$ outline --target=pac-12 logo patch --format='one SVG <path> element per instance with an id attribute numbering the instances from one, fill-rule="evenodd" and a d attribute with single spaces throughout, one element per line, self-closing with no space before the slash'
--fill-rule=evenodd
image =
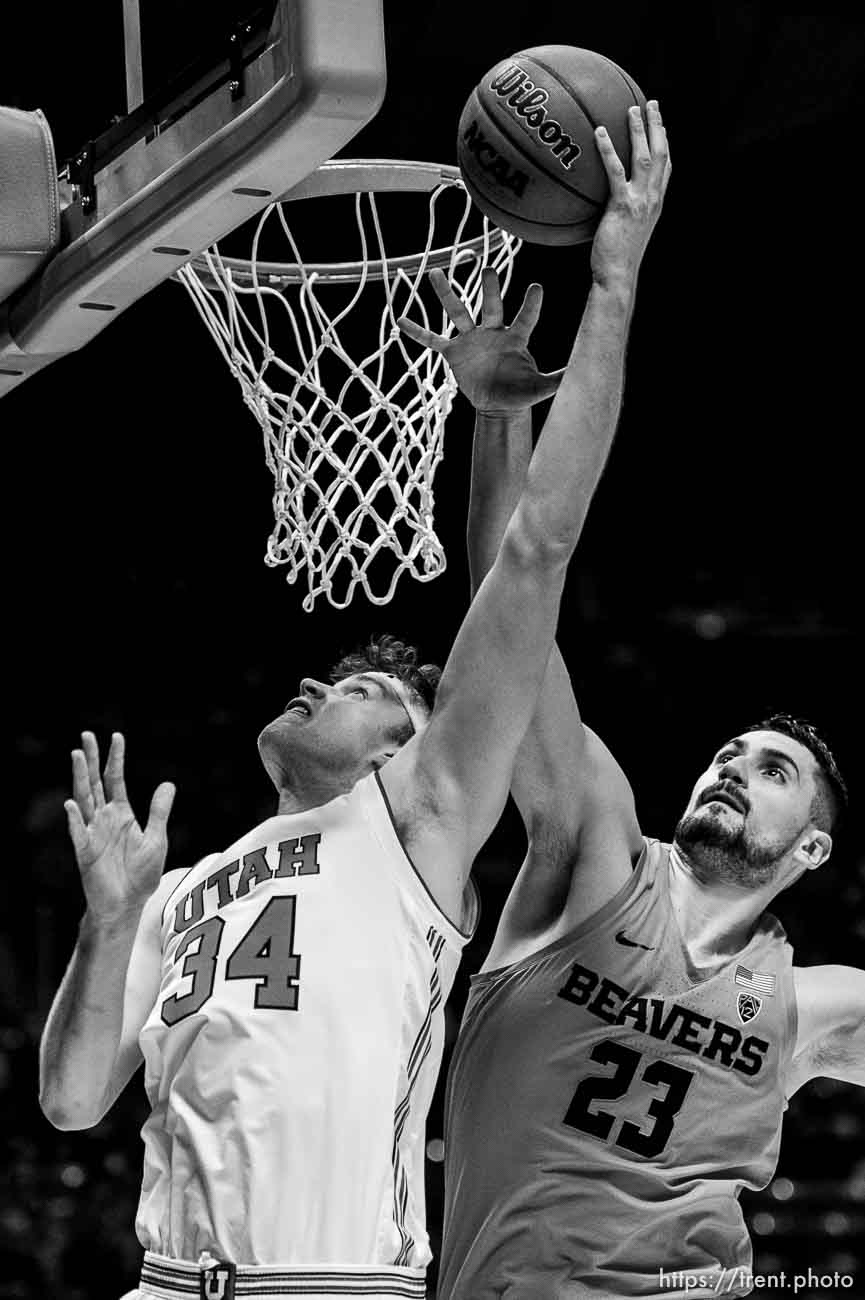
<path id="1" fill-rule="evenodd" d="M 746 1024 L 753 1020 L 759 1013 L 762 1007 L 762 999 L 755 994 L 751 993 L 739 993 L 737 999 L 737 1012 L 741 1023 Z"/>
<path id="2" fill-rule="evenodd" d="M 215 1261 L 202 1269 L 200 1274 L 199 1293 L 200 1300 L 234 1300 L 235 1292 L 236 1267 L 233 1263 L 226 1261 Z"/>

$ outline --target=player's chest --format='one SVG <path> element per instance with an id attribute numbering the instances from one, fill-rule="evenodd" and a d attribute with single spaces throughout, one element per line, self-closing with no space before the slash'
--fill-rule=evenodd
<path id="1" fill-rule="evenodd" d="M 515 1042 L 546 1057 L 566 1060 L 611 1041 L 650 1059 L 680 1062 L 684 1069 L 696 1067 L 743 1080 L 761 1076 L 768 1061 L 780 1062 L 788 1046 L 790 1019 L 782 977 L 770 960 L 761 970 L 733 960 L 708 979 L 694 981 L 686 969 L 679 946 L 665 933 L 615 922 L 607 930 L 576 943 L 561 945 L 501 977 L 479 1000 L 476 1014 L 469 1013 L 480 1035 L 501 1030 Z"/>
<path id="2" fill-rule="evenodd" d="M 165 910 L 159 1018 L 170 1027 L 204 1009 L 211 1016 L 220 1008 L 241 1017 L 246 1010 L 332 1014 L 333 1007 L 345 1007 L 357 998 L 388 999 L 392 987 L 400 987 L 407 950 L 407 927 L 400 892 L 382 863 L 351 848 L 329 847 L 326 837 L 318 833 L 257 845 L 234 857 L 224 856 L 205 873 L 187 880 Z"/>

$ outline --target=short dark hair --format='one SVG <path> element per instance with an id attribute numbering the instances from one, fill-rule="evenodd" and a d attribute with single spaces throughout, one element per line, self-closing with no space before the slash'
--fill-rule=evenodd
<path id="1" fill-rule="evenodd" d="M 441 669 L 435 664 L 418 664 L 419 653 L 415 647 L 389 634 L 371 637 L 365 646 L 359 647 L 343 656 L 330 671 L 329 678 L 333 684 L 357 673 L 376 671 L 392 675 L 408 687 L 412 699 L 428 713 L 432 713 L 436 693 L 441 676 Z M 402 743 L 412 735 L 414 730 L 412 726 L 406 736 L 396 738 Z"/>
<path id="2" fill-rule="evenodd" d="M 803 718 L 799 718 L 787 713 L 773 713 L 763 720 L 746 727 L 743 734 L 756 731 L 774 731 L 788 736 L 807 748 L 816 761 L 818 770 L 818 793 L 812 805 L 813 820 L 819 829 L 834 832 L 847 810 L 849 799 L 848 790 L 835 758 L 826 740 L 813 723 Z"/>

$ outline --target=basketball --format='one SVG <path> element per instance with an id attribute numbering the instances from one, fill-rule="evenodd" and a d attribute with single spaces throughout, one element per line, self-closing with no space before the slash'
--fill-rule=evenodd
<path id="1" fill-rule="evenodd" d="M 646 99 L 634 80 L 612 61 L 593 51 L 562 45 L 547 45 L 524 50 L 498 63 L 483 77 L 470 96 L 460 119 L 458 134 L 458 162 L 466 188 L 479 209 L 499 227 L 536 245 L 570 245 L 590 240 L 604 210 L 609 190 L 607 175 L 595 144 L 594 128 L 604 124 L 626 171 L 630 171 L 630 137 L 626 111 L 635 104 L 645 111 Z"/>

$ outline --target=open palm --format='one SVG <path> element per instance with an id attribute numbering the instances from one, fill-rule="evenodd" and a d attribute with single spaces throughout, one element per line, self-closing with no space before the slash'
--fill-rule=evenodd
<path id="1" fill-rule="evenodd" d="M 157 886 L 163 870 L 167 849 L 167 822 L 175 792 L 171 783 L 162 783 L 154 793 L 146 826 L 141 828 L 128 801 L 124 777 L 124 737 L 119 733 L 113 734 L 103 777 L 100 776 L 98 746 L 93 733 L 85 732 L 82 736 L 82 749 L 72 751 L 73 797 L 65 803 L 70 833 L 89 911 L 102 920 L 115 919 L 142 905 Z"/>
<path id="2" fill-rule="evenodd" d="M 477 325 L 441 270 L 430 271 L 430 283 L 457 332 L 451 336 L 437 335 L 405 317 L 399 320 L 398 325 L 407 336 L 443 355 L 450 366 L 461 390 L 477 410 L 489 413 L 506 413 L 524 409 L 553 395 L 558 387 L 563 371 L 546 374 L 540 372 L 528 348 L 528 343 L 540 314 L 543 292 L 539 284 L 530 285 L 520 308 L 510 326 L 504 325 L 500 285 L 495 271 L 487 267 L 483 272 L 483 292 L 481 322 Z"/>

